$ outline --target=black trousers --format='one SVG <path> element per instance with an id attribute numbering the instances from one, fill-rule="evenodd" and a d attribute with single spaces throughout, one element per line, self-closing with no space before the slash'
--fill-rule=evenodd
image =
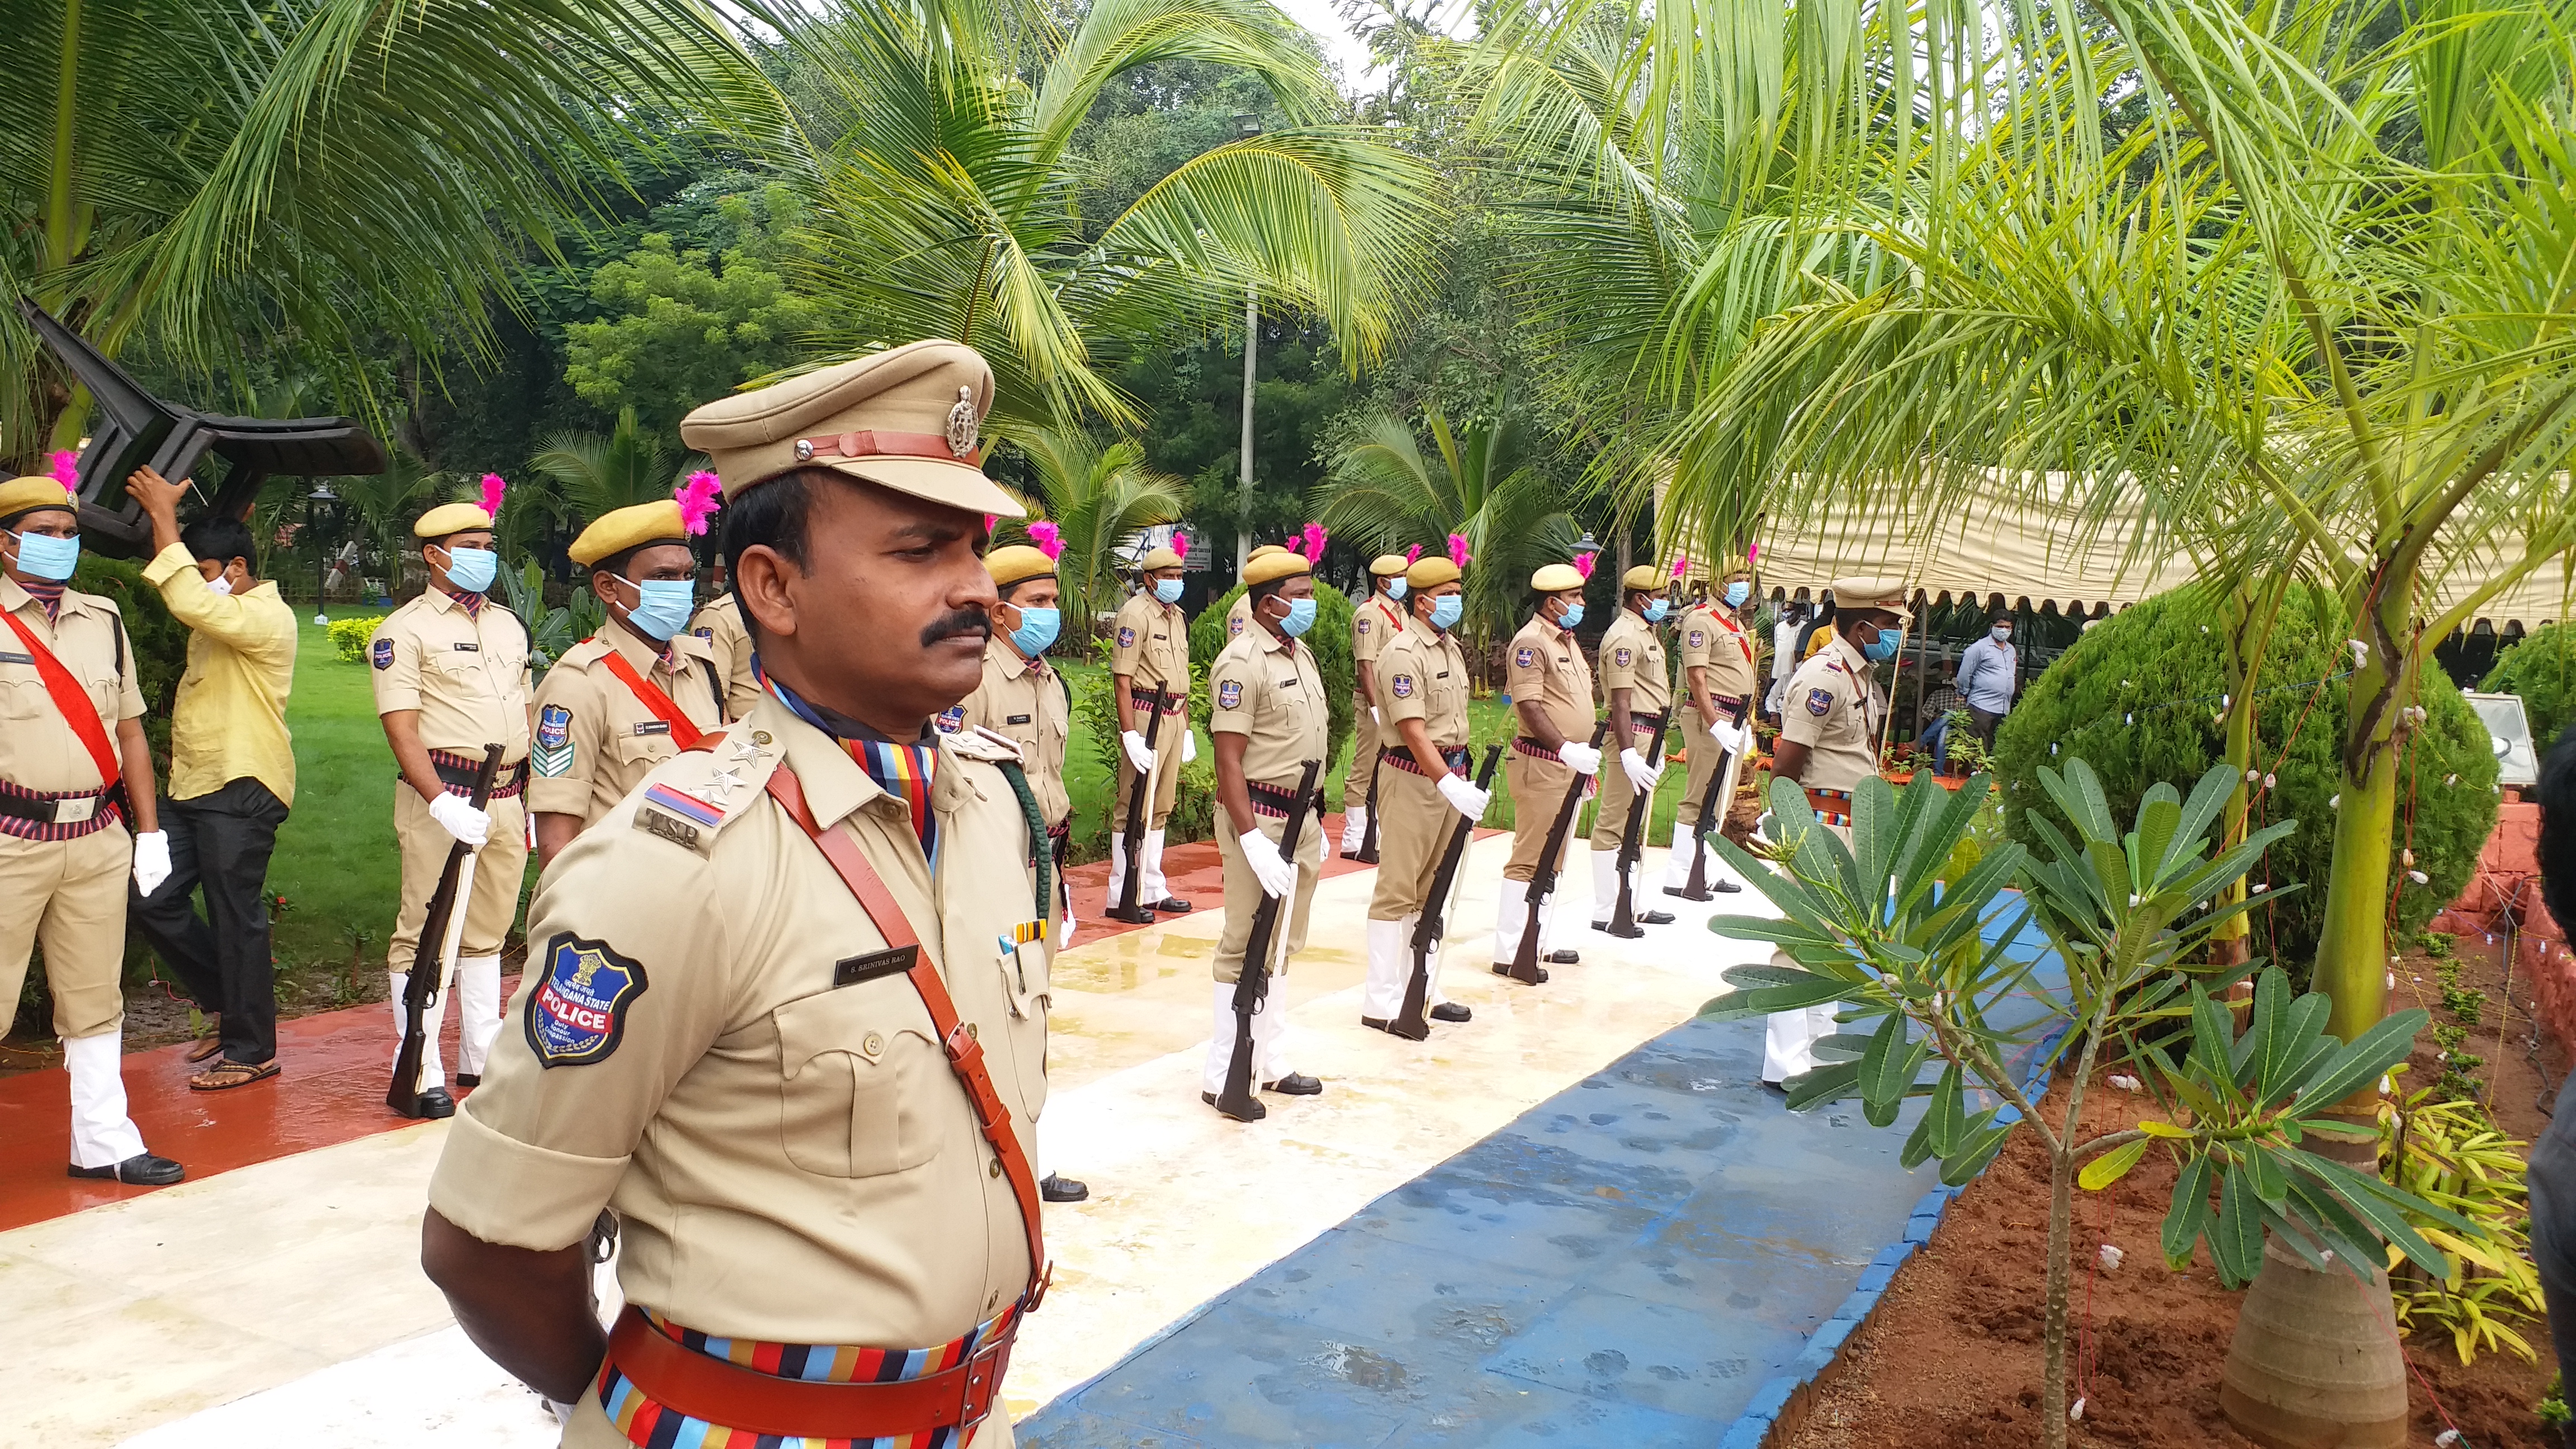
<path id="1" fill-rule="evenodd" d="M 149 898 L 129 893 L 129 922 L 179 977 L 203 1011 L 220 1015 L 221 1046 L 226 1060 L 257 1065 L 276 1055 L 276 1005 L 265 878 L 277 830 L 289 812 L 259 780 L 243 776 L 208 794 L 184 801 L 160 800 L 158 821 L 168 837 L 172 874 Z M 200 916 L 192 897 L 202 887 L 206 912 Z"/>
<path id="2" fill-rule="evenodd" d="M 1999 711 L 1988 711 L 1971 706 L 1968 711 L 1971 718 L 1972 732 L 1990 753 L 1994 748 L 1998 729 L 2004 714 Z"/>

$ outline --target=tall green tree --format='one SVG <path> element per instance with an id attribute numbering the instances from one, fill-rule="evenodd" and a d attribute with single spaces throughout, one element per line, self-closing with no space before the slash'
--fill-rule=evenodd
<path id="1" fill-rule="evenodd" d="M 1062 551 L 1057 560 L 1067 633 L 1084 639 L 1092 636 L 1096 615 L 1114 611 L 1124 599 L 1118 575 L 1118 548 L 1140 529 L 1181 519 L 1185 505 L 1181 481 L 1144 467 L 1141 445 L 1127 439 L 1104 445 L 1091 434 L 1075 429 L 1045 428 L 1014 438 L 1015 449 L 1027 459 L 1046 518 L 1058 527 Z"/>

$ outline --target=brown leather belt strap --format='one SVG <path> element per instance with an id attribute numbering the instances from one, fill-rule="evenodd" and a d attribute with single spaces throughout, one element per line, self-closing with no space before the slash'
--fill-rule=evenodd
<path id="1" fill-rule="evenodd" d="M 953 1425 L 971 1428 L 988 1416 L 997 1398 L 1020 1321 L 1016 1315 L 956 1367 L 915 1379 L 890 1382 L 831 1382 L 780 1378 L 687 1348 L 660 1332 L 631 1303 L 620 1313 L 609 1334 L 608 1361 L 650 1399 L 675 1413 L 713 1425 L 755 1434 L 859 1441 L 924 1434 Z"/>
<path id="2" fill-rule="evenodd" d="M 1008 1110 L 991 1081 L 979 1042 L 962 1021 L 932 957 L 853 839 L 843 831 L 821 827 L 810 811 L 796 774 L 783 762 L 769 775 L 765 788 L 818 847 L 891 948 L 916 947 L 915 963 L 907 974 L 928 1011 L 951 1066 L 1005 1172 L 1024 1217 L 1032 1279 L 1020 1302 L 1022 1314 L 1035 1311 L 1046 1294 L 1050 1273 L 1044 1250 L 1039 1189 L 1030 1160 L 1016 1139 Z"/>
<path id="3" fill-rule="evenodd" d="M 799 463 L 820 459 L 886 456 L 931 458 L 974 466 L 980 465 L 980 449 L 972 448 L 960 453 L 945 434 L 927 434 L 885 430 L 862 430 L 833 435 L 824 435 L 797 439 L 792 450 Z"/>

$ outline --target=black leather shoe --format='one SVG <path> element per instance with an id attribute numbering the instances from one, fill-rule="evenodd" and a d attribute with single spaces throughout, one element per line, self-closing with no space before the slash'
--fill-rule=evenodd
<path id="1" fill-rule="evenodd" d="M 1676 919 L 1671 913 L 1650 910 L 1640 913 L 1636 918 L 1640 923 L 1648 925 L 1672 924 Z"/>
<path id="2" fill-rule="evenodd" d="M 1496 963 L 1491 966 L 1493 974 L 1513 980 L 1513 966 L 1508 963 Z M 1550 973 L 1543 968 L 1536 968 L 1536 980 L 1534 984 L 1545 984 L 1550 978 Z"/>
<path id="3" fill-rule="evenodd" d="M 1785 1099 L 1788 1093 L 1784 1083 L 1765 1080 L 1759 1083 L 1763 1089 Z"/>
<path id="4" fill-rule="evenodd" d="M 1469 1008 L 1456 1002 L 1445 1002 L 1432 1007 L 1428 1014 L 1432 1020 L 1448 1023 L 1464 1023 L 1470 1020 L 1472 1014 Z"/>
<path id="5" fill-rule="evenodd" d="M 1362 1016 L 1361 1023 L 1365 1028 L 1385 1032 L 1389 1030 L 1389 1023 L 1387 1019 L 1373 1018 Z"/>
<path id="6" fill-rule="evenodd" d="M 1551 964 L 1562 965 L 1580 964 L 1579 953 L 1571 949 L 1561 949 L 1545 955 L 1542 959 Z"/>
<path id="7" fill-rule="evenodd" d="M 480 1074 L 459 1072 L 454 1079 L 456 1085 L 461 1088 L 472 1088 L 479 1087 L 481 1079 Z"/>
<path id="8" fill-rule="evenodd" d="M 1721 880 L 1712 883 L 1711 889 L 1719 893 L 1737 893 L 1742 890 L 1742 886 L 1732 881 Z"/>
<path id="9" fill-rule="evenodd" d="M 1039 1183 L 1042 1200 L 1051 1203 L 1068 1203 L 1086 1201 L 1090 1195 L 1087 1184 L 1051 1173 Z"/>
<path id="10" fill-rule="evenodd" d="M 1168 897 L 1160 901 L 1149 903 L 1148 909 L 1167 914 L 1180 914 L 1190 912 L 1193 908 L 1190 902 Z"/>
<path id="11" fill-rule="evenodd" d="M 444 1087 L 429 1089 L 419 1094 L 413 1116 L 422 1120 L 432 1120 L 450 1118 L 455 1114 L 455 1105 L 452 1096 Z"/>
<path id="12" fill-rule="evenodd" d="M 1319 1095 L 1324 1088 L 1319 1079 L 1310 1075 L 1292 1073 L 1262 1086 L 1263 1090 L 1286 1095 L 1308 1096 Z"/>
<path id="13" fill-rule="evenodd" d="M 1250 1113 L 1234 1120 L 1251 1121 L 1262 1120 L 1266 1115 L 1266 1107 L 1254 1096 L 1248 1103 Z M 1202 1102 L 1215 1108 L 1218 1100 L 1216 1094 L 1202 1091 Z M 1220 1113 L 1232 1117 L 1232 1113 Z"/>
<path id="14" fill-rule="evenodd" d="M 164 1186 L 181 1182 L 185 1176 L 183 1165 L 144 1151 L 115 1164 L 92 1168 L 67 1166 L 68 1176 L 78 1179 L 113 1180 L 125 1185 Z"/>

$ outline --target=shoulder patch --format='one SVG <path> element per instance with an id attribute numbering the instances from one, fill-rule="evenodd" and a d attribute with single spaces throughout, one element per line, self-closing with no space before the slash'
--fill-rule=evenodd
<path id="1" fill-rule="evenodd" d="M 965 713 L 962 702 L 951 707 L 934 717 L 934 724 L 943 734 L 956 734 L 964 728 Z"/>
<path id="2" fill-rule="evenodd" d="M 1414 680 L 1410 674 L 1397 674 L 1391 678 L 1391 691 L 1397 699 L 1410 698 L 1414 691 Z"/>
<path id="3" fill-rule="evenodd" d="M 1136 641 L 1136 631 L 1134 627 L 1121 625 L 1117 633 L 1117 647 L 1123 648 L 1132 647 Z"/>
<path id="4" fill-rule="evenodd" d="M 627 1013 L 649 984 L 641 964 L 603 942 L 579 938 L 567 932 L 556 935 L 546 946 L 544 980 L 530 993 L 523 1020 L 526 1037 L 543 1067 L 591 1064 L 607 1059 L 620 1043 Z"/>
<path id="5" fill-rule="evenodd" d="M 1229 637 L 1238 637 L 1242 634 L 1246 620 L 1240 614 L 1230 614 L 1227 621 L 1227 628 Z"/>
<path id="6" fill-rule="evenodd" d="M 549 704 L 541 708 L 531 753 L 531 768 L 538 777 L 555 778 L 569 773 L 577 747 L 568 739 L 572 713 L 563 705 Z"/>
<path id="7" fill-rule="evenodd" d="M 1239 681 L 1228 679 L 1220 683 L 1217 693 L 1217 706 L 1222 709 L 1232 710 L 1240 707 L 1242 702 L 1242 687 Z"/>
<path id="8" fill-rule="evenodd" d="M 1515 654 L 1515 666 L 1524 669 L 1535 667 L 1538 651 L 1532 646 L 1524 645 L 1517 648 Z"/>
<path id="9" fill-rule="evenodd" d="M 1633 662 L 1634 652 L 1631 648 L 1622 646 L 1614 650 L 1615 663 L 1620 666 L 1630 666 Z"/>
<path id="10" fill-rule="evenodd" d="M 1707 637 L 1704 631 L 1694 628 L 1688 633 L 1688 646 L 1692 648 L 1699 648 L 1704 646 Z"/>
<path id="11" fill-rule="evenodd" d="M 690 631 L 694 636 L 703 640 L 712 640 L 714 631 L 711 626 L 698 626 Z"/>
<path id="12" fill-rule="evenodd" d="M 1835 702 L 1834 692 L 1825 688 L 1810 688 L 1806 704 L 1807 709 L 1811 714 L 1821 717 L 1829 714 Z"/>
<path id="13" fill-rule="evenodd" d="M 393 664 L 395 656 L 395 642 L 389 638 L 379 637 L 372 642 L 370 649 L 370 657 L 373 668 L 380 671 L 389 669 Z"/>

